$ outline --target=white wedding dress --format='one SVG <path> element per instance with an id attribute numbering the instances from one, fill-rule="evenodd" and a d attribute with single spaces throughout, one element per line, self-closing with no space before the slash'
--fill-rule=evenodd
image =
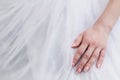
<path id="1" fill-rule="evenodd" d="M 103 65 L 100 69 L 97 69 L 95 65 L 91 68 L 89 72 L 85 73 L 85 72 L 80 73 L 82 74 L 77 74 L 75 73 L 75 69 L 71 67 L 72 59 L 74 55 L 75 51 L 75 50 L 71 48 L 71 46 L 74 40 L 77 36 L 78 35 L 92 25 L 97 19 L 100 16 L 108 2 L 108 0 L 0 0 L 0 80 L 120 80 L 120 35 L 119 37 L 120 31 L 120 17 L 118 20 L 114 26 L 114 27 L 109 37 L 108 45 L 107 46 L 107 50 Z"/>

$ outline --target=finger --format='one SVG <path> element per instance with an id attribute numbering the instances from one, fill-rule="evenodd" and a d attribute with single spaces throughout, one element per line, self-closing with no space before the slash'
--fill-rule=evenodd
<path id="1" fill-rule="evenodd" d="M 105 49 L 102 49 L 99 56 L 97 63 L 96 67 L 97 65 L 97 68 L 100 68 L 103 62 L 105 55 Z"/>
<path id="2" fill-rule="evenodd" d="M 91 67 L 94 63 L 98 57 L 101 49 L 100 47 L 97 47 L 94 51 L 91 57 L 90 58 L 90 59 L 87 63 L 84 68 L 84 71 L 87 72 Z"/>
<path id="3" fill-rule="evenodd" d="M 88 44 L 83 42 L 77 50 L 74 57 L 73 56 L 73 61 L 72 66 L 74 67 L 78 62 L 80 58 L 85 51 L 88 46 Z"/>
<path id="4" fill-rule="evenodd" d="M 73 44 L 72 43 L 72 48 L 74 48 L 79 47 L 79 46 L 82 41 L 82 32 L 75 40 Z"/>
<path id="5" fill-rule="evenodd" d="M 89 46 L 87 51 L 85 52 L 80 61 L 77 69 L 77 72 L 80 73 L 85 65 L 88 61 L 92 54 L 94 50 L 94 46 Z"/>

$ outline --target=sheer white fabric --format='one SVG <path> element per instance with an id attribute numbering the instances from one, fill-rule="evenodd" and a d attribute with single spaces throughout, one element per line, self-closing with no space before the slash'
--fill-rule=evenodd
<path id="1" fill-rule="evenodd" d="M 109 37 L 109 38 L 106 55 L 105 58 L 103 65 L 100 69 L 96 69 L 95 64 L 90 71 L 86 73 L 76 74 L 75 75 L 75 70 L 71 66 L 72 59 L 75 52 L 76 51 L 71 48 L 71 45 L 76 37 L 83 31 L 92 25 L 100 15 L 103 11 L 108 1 L 109 0 L 0 0 L 0 80 L 120 80 L 120 57 L 120 48 L 119 50 L 120 44 L 120 35 L 119 37 L 120 31 L 119 33 L 120 25 L 120 18 L 119 18 L 114 27 Z"/>

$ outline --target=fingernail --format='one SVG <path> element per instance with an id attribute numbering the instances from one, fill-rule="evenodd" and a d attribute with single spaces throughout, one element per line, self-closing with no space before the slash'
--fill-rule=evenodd
<path id="1" fill-rule="evenodd" d="M 72 47 L 76 46 L 75 42 L 74 44 L 73 42 Z"/>
<path id="2" fill-rule="evenodd" d="M 101 66 L 101 64 L 98 64 L 97 67 L 100 68 Z"/>
<path id="3" fill-rule="evenodd" d="M 89 69 L 88 65 L 86 68 L 85 66 L 84 72 L 87 72 Z"/>
<path id="4" fill-rule="evenodd" d="M 80 73 L 81 71 L 80 67 L 77 71 L 77 73 Z"/>

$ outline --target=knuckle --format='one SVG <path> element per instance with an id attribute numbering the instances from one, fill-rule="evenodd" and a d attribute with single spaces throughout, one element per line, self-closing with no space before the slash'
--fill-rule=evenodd
<path id="1" fill-rule="evenodd" d="M 85 52 L 84 57 L 85 59 L 89 59 L 90 57 L 90 55 L 86 53 Z"/>
<path id="2" fill-rule="evenodd" d="M 104 54 L 100 54 L 101 58 L 104 58 L 105 55 Z"/>
<path id="3" fill-rule="evenodd" d="M 98 45 L 97 41 L 93 41 L 92 40 L 91 45 L 96 46 Z"/>
<path id="4" fill-rule="evenodd" d="M 81 68 L 85 65 L 84 64 L 82 61 L 79 65 L 80 69 Z"/>
<path id="5" fill-rule="evenodd" d="M 78 49 L 77 51 L 80 56 L 82 53 L 82 49 Z"/>
<path id="6" fill-rule="evenodd" d="M 89 61 L 88 64 L 89 65 L 91 66 L 92 64 L 93 66 L 94 60 L 95 59 L 93 59 Z"/>
<path id="7" fill-rule="evenodd" d="M 92 59 L 89 63 L 89 65 L 92 65 L 93 64 L 93 60 Z"/>
<path id="8" fill-rule="evenodd" d="M 73 62 L 77 62 L 78 59 L 75 57 L 73 58 Z"/>
<path id="9" fill-rule="evenodd" d="M 80 57 L 76 55 L 73 59 L 76 63 L 77 62 L 79 58 Z"/>
<path id="10" fill-rule="evenodd" d="M 98 46 L 95 51 L 94 53 L 95 53 L 99 54 L 101 50 L 101 48 L 102 47 Z"/>
<path id="11" fill-rule="evenodd" d="M 85 44 L 88 44 L 89 42 L 90 41 L 86 38 L 83 40 Z"/>
<path id="12" fill-rule="evenodd" d="M 91 56 L 94 58 L 98 57 L 98 54 L 95 53 Z"/>

